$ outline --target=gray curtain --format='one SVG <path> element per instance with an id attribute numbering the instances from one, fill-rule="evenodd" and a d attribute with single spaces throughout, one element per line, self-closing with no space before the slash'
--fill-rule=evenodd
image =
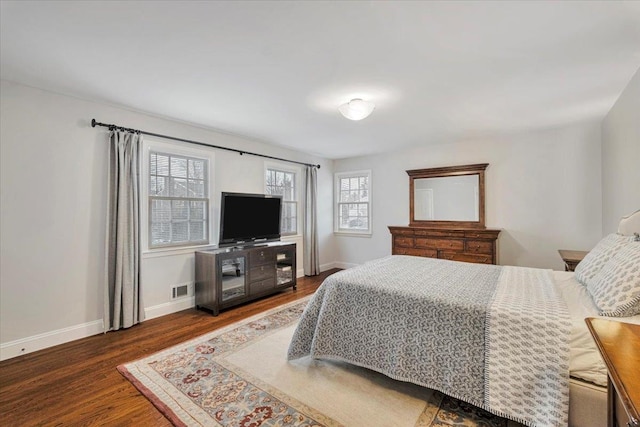
<path id="1" fill-rule="evenodd" d="M 304 240 L 304 257 L 304 274 L 308 276 L 318 275 L 320 273 L 319 258 L 317 224 L 317 168 L 312 166 L 307 166 L 306 170 L 305 189 L 305 203 Z"/>
<path id="2" fill-rule="evenodd" d="M 139 206 L 139 175 L 138 166 L 139 148 L 142 139 L 140 135 L 128 132 L 112 131 L 110 135 L 109 148 L 109 164 L 106 251 L 106 283 L 104 295 L 104 327 L 105 331 L 129 327 L 144 320 L 144 307 L 142 303 L 140 289 Z"/>

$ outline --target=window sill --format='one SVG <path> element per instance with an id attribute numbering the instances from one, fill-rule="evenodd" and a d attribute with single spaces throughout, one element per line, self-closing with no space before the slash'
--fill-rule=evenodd
<path id="1" fill-rule="evenodd" d="M 283 241 L 298 240 L 303 238 L 302 234 L 293 234 L 289 235 L 285 235 L 281 236 L 281 240 Z"/>
<path id="2" fill-rule="evenodd" d="M 187 247 L 175 248 L 168 248 L 150 249 L 143 251 L 141 255 L 142 259 L 162 257 L 179 255 L 192 254 L 197 251 L 218 247 L 214 245 L 208 244 L 207 245 L 191 246 Z"/>
<path id="3" fill-rule="evenodd" d="M 334 231 L 334 235 L 340 236 L 353 237 L 362 237 L 371 238 L 372 236 L 372 232 L 368 231 L 364 232 L 350 231 Z"/>

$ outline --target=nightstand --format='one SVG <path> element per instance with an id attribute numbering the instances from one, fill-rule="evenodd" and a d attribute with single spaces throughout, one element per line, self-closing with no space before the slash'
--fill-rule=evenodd
<path id="1" fill-rule="evenodd" d="M 565 271 L 574 271 L 577 265 L 588 253 L 588 251 L 567 250 L 561 249 L 558 252 L 565 264 Z"/>
<path id="2" fill-rule="evenodd" d="M 613 427 L 626 425 L 630 427 L 636 427 L 640 426 L 640 336 L 640 325 L 626 323 L 598 318 L 586 318 L 586 322 L 590 332 L 607 367 L 608 375 L 608 427 Z"/>

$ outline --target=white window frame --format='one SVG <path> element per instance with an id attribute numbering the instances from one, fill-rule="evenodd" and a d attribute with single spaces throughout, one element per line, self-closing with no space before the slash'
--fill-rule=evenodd
<path id="1" fill-rule="evenodd" d="M 210 246 L 216 242 L 215 238 L 214 215 L 216 203 L 212 197 L 215 193 L 214 180 L 214 173 L 215 157 L 213 151 L 195 147 L 189 147 L 182 144 L 171 143 L 150 139 L 143 139 L 140 172 L 141 179 L 140 200 L 141 211 L 140 220 L 140 227 L 142 254 L 148 256 L 160 256 L 194 252 L 198 248 Z M 150 181 L 150 152 L 166 153 L 170 155 L 183 156 L 207 160 L 208 166 L 207 194 L 208 198 L 208 222 L 207 226 L 208 236 L 208 242 L 203 244 L 191 244 L 151 247 L 149 239 L 150 215 L 149 203 L 150 199 L 149 189 Z"/>
<path id="2" fill-rule="evenodd" d="M 267 193 L 267 186 L 266 175 L 269 170 L 274 170 L 289 173 L 293 173 L 295 177 L 294 182 L 294 201 L 290 201 L 296 203 L 296 231 L 293 233 L 281 233 L 282 238 L 301 236 L 302 222 L 303 220 L 302 215 L 302 211 L 301 194 L 302 196 L 301 182 L 302 168 L 286 164 L 271 162 L 264 162 L 264 169 L 263 177 L 264 181 L 264 192 Z"/>
<path id="3" fill-rule="evenodd" d="M 372 175 L 371 170 L 360 170 L 358 171 L 353 171 L 339 172 L 334 174 L 334 234 L 342 235 L 365 236 L 372 236 Z M 346 178 L 358 178 L 361 177 L 368 177 L 368 202 L 357 202 L 360 203 L 368 203 L 368 229 L 364 230 L 344 228 L 340 228 L 339 216 L 340 206 L 342 204 L 349 204 L 346 202 L 340 202 L 340 180 Z"/>

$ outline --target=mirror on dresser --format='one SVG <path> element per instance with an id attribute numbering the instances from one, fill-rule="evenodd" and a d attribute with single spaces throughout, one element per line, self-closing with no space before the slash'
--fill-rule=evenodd
<path id="1" fill-rule="evenodd" d="M 458 226 L 472 228 L 484 228 L 484 175 L 488 164 L 467 165 L 424 169 L 408 170 L 410 195 L 410 226 Z"/>
<path id="2" fill-rule="evenodd" d="M 488 164 L 465 165 L 411 170 L 406 171 L 409 176 L 409 205 L 410 217 L 408 226 L 388 226 L 392 236 L 392 255 L 410 255 L 480 263 L 497 264 L 497 240 L 500 230 L 485 228 L 485 174 Z"/>

